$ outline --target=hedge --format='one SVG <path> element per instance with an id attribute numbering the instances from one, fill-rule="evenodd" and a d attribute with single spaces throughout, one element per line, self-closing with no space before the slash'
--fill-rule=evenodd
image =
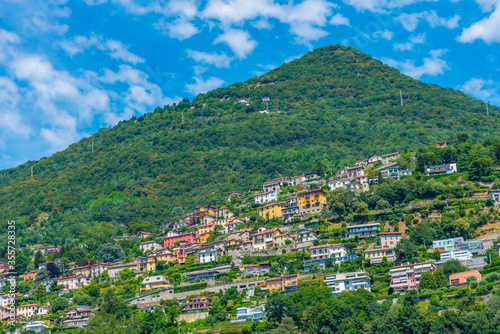
<path id="1" fill-rule="evenodd" d="M 190 285 L 174 287 L 174 293 L 178 293 L 191 291 L 204 289 L 209 285 L 205 282 L 200 283 Z"/>

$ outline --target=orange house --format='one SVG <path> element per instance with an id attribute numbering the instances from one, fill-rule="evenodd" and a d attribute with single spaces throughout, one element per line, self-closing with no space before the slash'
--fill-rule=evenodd
<path id="1" fill-rule="evenodd" d="M 199 234 L 197 240 L 200 244 L 203 244 L 208 243 L 208 239 L 210 238 L 210 233 L 202 233 L 204 234 Z"/>
<path id="2" fill-rule="evenodd" d="M 196 234 L 194 233 L 186 233 L 186 234 L 170 236 L 168 237 L 164 237 L 164 247 L 173 247 L 177 241 L 189 243 L 196 241 Z"/>
<path id="3" fill-rule="evenodd" d="M 26 272 L 23 276 L 24 276 L 24 281 L 31 279 L 35 279 L 37 275 L 37 271 L 28 271 L 30 272 Z"/>
<path id="4" fill-rule="evenodd" d="M 470 271 L 457 273 L 450 275 L 449 280 L 450 286 L 457 286 L 464 287 L 468 286 L 467 277 L 473 276 L 476 277 L 478 283 L 482 279 L 482 275 L 476 270 L 472 270 L 474 271 Z"/>

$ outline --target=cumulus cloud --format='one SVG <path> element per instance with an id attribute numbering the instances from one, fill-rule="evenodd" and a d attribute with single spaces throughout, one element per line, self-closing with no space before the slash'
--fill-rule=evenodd
<path id="1" fill-rule="evenodd" d="M 404 13 L 395 18 L 396 21 L 401 23 L 406 30 L 411 32 L 415 30 L 418 25 L 420 21 L 426 21 L 432 27 L 442 26 L 449 29 L 453 29 L 459 27 L 458 22 L 461 18 L 458 14 L 450 18 L 442 18 L 437 15 L 436 11 L 432 10 L 433 11 L 426 11 L 419 13 L 414 13 L 410 14 Z"/>
<path id="2" fill-rule="evenodd" d="M 164 19 L 160 19 L 158 23 L 153 24 L 153 27 L 158 30 L 172 38 L 175 38 L 180 40 L 184 40 L 190 38 L 201 31 L 191 22 L 184 18 L 179 18 L 171 22 L 168 22 Z"/>
<path id="3" fill-rule="evenodd" d="M 465 93 L 484 101 L 487 102 L 489 101 L 496 105 L 500 105 L 500 84 L 497 83 L 490 79 L 487 80 L 479 78 L 472 78 L 466 82 L 462 85 L 459 85 L 457 88 Z"/>
<path id="4" fill-rule="evenodd" d="M 382 38 L 387 40 L 391 40 L 393 38 L 394 34 L 393 32 L 386 29 L 382 30 L 381 30 L 374 33 L 373 35 L 378 38 Z"/>
<path id="5" fill-rule="evenodd" d="M 409 41 L 409 42 L 402 43 L 398 43 L 394 44 L 394 50 L 402 51 L 406 51 L 413 50 L 414 45 L 416 44 L 420 44 L 425 43 L 426 37 L 426 33 L 423 33 L 419 34 L 410 36 Z"/>
<path id="6" fill-rule="evenodd" d="M 218 36 L 214 42 L 215 44 L 220 43 L 227 44 L 239 59 L 243 59 L 247 57 L 254 49 L 257 45 L 256 41 L 252 40 L 250 35 L 247 31 L 234 29 L 229 29 L 222 34 Z"/>
<path id="7" fill-rule="evenodd" d="M 414 60 L 398 61 L 392 59 L 386 58 L 380 59 L 385 63 L 390 66 L 395 67 L 401 70 L 401 72 L 415 79 L 418 79 L 424 75 L 435 76 L 443 73 L 450 68 L 449 67 L 446 62 L 446 61 L 440 58 L 447 52 L 443 49 L 439 49 L 430 51 L 431 57 L 427 57 L 423 59 L 423 64 L 420 66 L 416 66 Z"/>
<path id="8" fill-rule="evenodd" d="M 102 36 L 93 34 L 89 37 L 81 36 L 76 36 L 71 40 L 66 40 L 59 43 L 62 48 L 68 55 L 73 56 L 77 54 L 82 53 L 89 49 L 94 47 L 99 50 L 107 52 L 111 58 L 134 64 L 140 63 L 144 63 L 144 59 L 128 51 L 128 47 L 123 45 L 120 41 L 110 39 L 106 39 Z"/>
<path id="9" fill-rule="evenodd" d="M 473 24 L 469 27 L 463 29 L 461 34 L 458 38 L 458 41 L 464 43 L 470 43 L 476 40 L 482 40 L 489 44 L 496 42 L 500 42 L 500 1 L 486 0 L 487 1 L 478 1 L 483 9 L 487 11 L 495 7 L 492 13 L 487 17 Z"/>
<path id="10" fill-rule="evenodd" d="M 339 13 L 338 13 L 333 16 L 332 17 L 329 22 L 332 25 L 343 25 L 350 26 L 349 19 L 341 14 Z"/>
<path id="11" fill-rule="evenodd" d="M 390 9 L 403 7 L 422 2 L 435 1 L 437 0 L 342 0 L 347 4 L 351 5 L 361 12 L 366 10 L 376 12 L 382 12 Z"/>
<path id="12" fill-rule="evenodd" d="M 216 77 L 211 77 L 205 80 L 201 77 L 192 77 L 195 81 L 195 83 L 189 84 L 186 85 L 186 90 L 190 93 L 194 95 L 201 94 L 199 93 L 204 93 L 213 89 L 221 87 L 225 82 L 221 79 Z"/>
<path id="13" fill-rule="evenodd" d="M 218 68 L 228 68 L 230 65 L 232 59 L 223 52 L 219 54 L 215 52 L 209 53 L 211 52 L 204 52 L 188 49 L 187 51 L 189 59 L 190 57 L 197 62 L 204 64 L 213 65 Z"/>

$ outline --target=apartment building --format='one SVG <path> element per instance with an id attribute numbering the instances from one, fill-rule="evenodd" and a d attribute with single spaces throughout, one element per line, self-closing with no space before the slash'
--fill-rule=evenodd
<path id="1" fill-rule="evenodd" d="M 464 261 L 472 259 L 472 254 L 470 251 L 466 250 L 454 250 L 440 254 L 440 262 L 444 262 L 455 259 L 455 260 Z"/>
<path id="2" fill-rule="evenodd" d="M 286 199 L 284 205 L 282 209 L 282 215 L 285 222 L 292 221 L 295 216 L 298 215 L 299 210 L 298 203 L 298 196 L 293 196 Z"/>
<path id="3" fill-rule="evenodd" d="M 285 294 L 291 293 L 297 290 L 299 286 L 298 283 L 300 279 L 300 274 L 295 274 L 293 275 L 289 275 L 283 276 L 276 278 L 271 278 L 266 280 L 267 290 L 270 291 L 279 291 Z"/>
<path id="4" fill-rule="evenodd" d="M 377 247 L 372 249 L 368 249 L 364 251 L 365 259 L 366 260 L 370 260 L 371 265 L 372 264 L 377 264 L 382 263 L 383 258 L 386 257 L 388 262 L 394 261 L 395 259 L 395 254 L 394 247 Z"/>
<path id="5" fill-rule="evenodd" d="M 159 290 L 168 289 L 172 288 L 172 285 L 171 285 L 166 277 L 161 275 L 156 275 L 158 276 L 153 276 L 144 278 L 143 282 L 142 280 L 140 291 L 142 292 L 147 291 L 152 291 Z"/>
<path id="6" fill-rule="evenodd" d="M 254 198 L 255 204 L 263 204 L 277 201 L 278 197 L 278 192 L 270 191 L 269 192 L 265 192 L 257 194 L 254 195 Z"/>
<path id="7" fill-rule="evenodd" d="M 419 282 L 421 275 L 425 272 L 433 272 L 436 268 L 436 264 L 431 261 L 419 263 L 403 265 L 391 268 L 390 267 L 389 274 L 391 278 L 391 282 L 390 286 L 395 290 L 413 290 L 418 289 Z"/>
<path id="8" fill-rule="evenodd" d="M 311 255 L 310 258 L 304 259 L 303 267 L 306 271 L 310 270 L 313 264 L 316 263 L 318 264 L 320 269 L 325 269 L 326 261 L 327 259 L 332 258 L 335 263 L 340 263 L 348 258 L 348 251 L 346 247 L 340 244 L 331 245 L 330 243 L 326 245 L 322 245 L 310 247 L 309 250 Z"/>
<path id="9" fill-rule="evenodd" d="M 401 240 L 402 234 L 401 232 L 380 232 L 378 233 L 379 237 L 379 244 L 383 247 L 395 247 L 399 242 Z"/>
<path id="10" fill-rule="evenodd" d="M 258 214 L 265 219 L 280 218 L 282 217 L 282 211 L 284 207 L 284 203 L 270 203 L 258 209 Z"/>
<path id="11" fill-rule="evenodd" d="M 209 309 L 211 304 L 211 301 L 209 297 L 201 296 L 199 297 L 195 297 L 191 298 L 188 302 L 182 304 L 183 310 L 182 308 L 182 312 L 189 313 L 194 313 L 204 311 Z"/>
<path id="12" fill-rule="evenodd" d="M 376 236 L 380 231 L 380 224 L 378 223 L 370 223 L 372 224 L 368 224 L 352 225 L 347 227 L 348 237 L 349 238 L 354 238 L 356 235 L 360 238 L 364 238 Z"/>
<path id="13" fill-rule="evenodd" d="M 365 272 L 351 272 L 349 273 L 339 273 L 327 276 L 324 279 L 324 285 L 329 287 L 332 289 L 332 293 L 336 295 L 344 291 L 350 291 L 360 289 L 364 289 L 371 292 L 371 281 L 369 275 Z"/>
<path id="14" fill-rule="evenodd" d="M 253 251 L 257 251 L 269 249 L 274 247 L 274 237 L 279 234 L 281 235 L 282 234 L 279 228 L 272 228 L 274 229 L 265 230 L 261 232 L 256 233 L 252 235 L 252 247 Z"/>
<path id="15" fill-rule="evenodd" d="M 304 215 L 319 213 L 327 206 L 327 201 L 325 192 L 321 189 L 315 189 L 313 190 L 298 194 L 298 204 L 299 208 L 298 213 Z"/>

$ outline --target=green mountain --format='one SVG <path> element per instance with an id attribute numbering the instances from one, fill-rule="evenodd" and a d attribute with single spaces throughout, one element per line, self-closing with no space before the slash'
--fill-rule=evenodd
<path id="1" fill-rule="evenodd" d="M 117 233 L 120 224 L 138 229 L 151 224 L 157 225 L 169 219 L 173 208 L 181 205 L 186 212 L 196 205 L 222 204 L 230 192 L 242 192 L 251 185 L 282 176 L 302 174 L 313 170 L 319 161 L 329 170 L 365 158 L 374 152 L 384 153 L 414 149 L 437 141 L 452 140 L 457 132 L 464 132 L 477 139 L 500 134 L 499 108 L 492 107 L 488 117 L 483 103 L 461 92 L 417 81 L 355 49 L 341 46 L 328 46 L 309 53 L 266 74 L 197 96 L 192 102 L 185 100 L 177 105 L 158 108 L 152 113 L 120 123 L 111 129 L 103 129 L 51 157 L 29 162 L 12 169 L 0 171 L 0 216 L 18 221 L 18 244 L 39 242 L 61 244 L 68 238 L 98 240 Z M 52 219 L 35 223 L 36 218 L 43 212 L 50 214 Z M 270 114 L 258 113 L 266 108 L 263 97 L 269 97 L 268 107 Z M 237 101 L 243 98 L 250 102 L 249 107 Z M 34 170 L 34 178 L 29 177 L 31 165 Z M 39 223 L 43 228 L 33 228 Z"/>

